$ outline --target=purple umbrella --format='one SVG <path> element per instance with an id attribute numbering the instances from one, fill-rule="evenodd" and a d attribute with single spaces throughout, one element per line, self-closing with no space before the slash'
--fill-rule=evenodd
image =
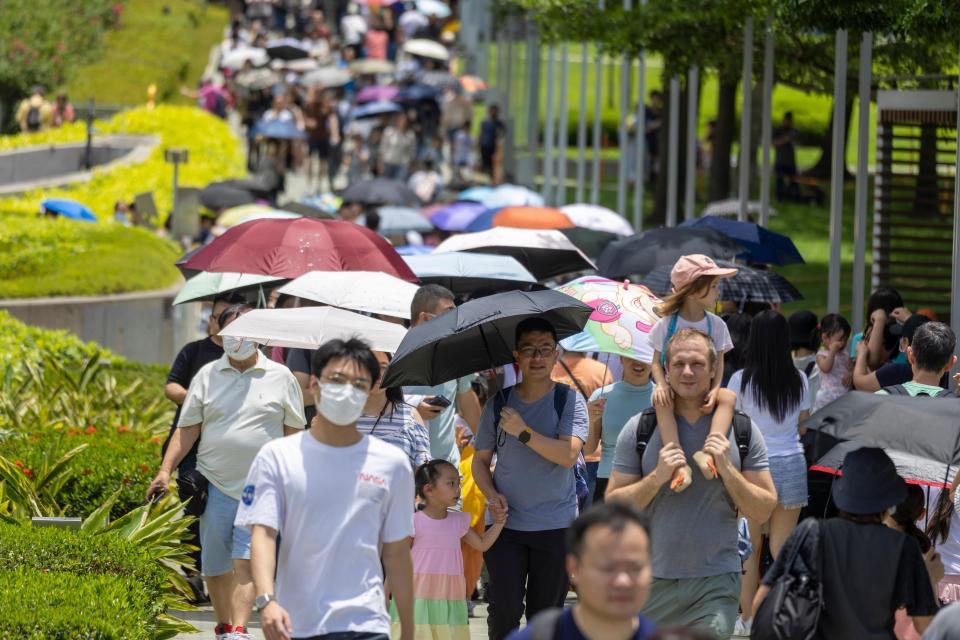
<path id="1" fill-rule="evenodd" d="M 483 204 L 470 201 L 456 201 L 431 213 L 429 217 L 434 226 L 445 231 L 463 231 L 476 219 L 487 210 Z"/>
<path id="2" fill-rule="evenodd" d="M 356 96 L 356 102 L 360 104 L 379 101 L 391 101 L 398 95 L 399 91 L 398 87 L 391 86 L 376 85 L 363 88 Z"/>

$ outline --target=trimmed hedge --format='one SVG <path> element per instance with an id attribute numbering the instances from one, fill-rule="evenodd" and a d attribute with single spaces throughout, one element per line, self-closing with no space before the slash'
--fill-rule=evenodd
<path id="1" fill-rule="evenodd" d="M 159 565 L 137 549 L 133 544 L 112 535 L 94 535 L 81 531 L 0 525 L 0 639 L 119 639 L 146 640 L 156 635 L 156 617 L 163 612 L 164 575 Z"/>
<path id="2" fill-rule="evenodd" d="M 154 635 L 156 604 L 140 588 L 136 580 L 106 575 L 80 576 L 67 573 L 44 573 L 34 570 L 19 569 L 0 571 L 0 640 L 150 640 Z"/>

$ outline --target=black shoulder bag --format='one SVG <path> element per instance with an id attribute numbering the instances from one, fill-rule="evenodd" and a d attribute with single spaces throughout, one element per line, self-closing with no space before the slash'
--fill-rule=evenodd
<path id="1" fill-rule="evenodd" d="M 823 531 L 817 520 L 810 519 L 800 525 L 803 531 L 788 560 L 782 574 L 772 586 L 770 591 L 755 613 L 750 636 L 752 640 L 811 640 L 817 630 L 823 605 L 823 593 L 820 579 L 823 547 L 821 538 Z M 815 567 L 807 567 L 805 562 L 798 563 L 799 553 L 808 539 L 813 540 L 816 557 L 812 563 Z"/>

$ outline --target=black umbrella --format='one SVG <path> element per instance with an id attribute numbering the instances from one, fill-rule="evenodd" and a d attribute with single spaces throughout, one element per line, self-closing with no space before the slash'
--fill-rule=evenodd
<path id="1" fill-rule="evenodd" d="M 803 299 L 802 294 L 785 278 L 776 272 L 751 268 L 718 259 L 717 266 L 739 269 L 734 277 L 720 279 L 721 295 L 719 299 L 736 302 L 783 303 Z M 649 273 L 639 282 L 658 295 L 668 295 L 672 290 L 670 275 L 673 265 L 662 265 Z"/>
<path id="2" fill-rule="evenodd" d="M 589 257 L 594 259 L 601 254 L 608 245 L 622 237 L 614 233 L 580 227 L 559 230 L 564 235 Z"/>
<path id="3" fill-rule="evenodd" d="M 288 60 L 295 60 L 309 57 L 309 51 L 303 43 L 293 38 L 285 38 L 269 42 L 266 51 L 269 57 L 273 59 Z"/>
<path id="4" fill-rule="evenodd" d="M 375 178 L 357 182 L 347 188 L 341 195 L 344 202 L 352 202 L 364 204 L 395 205 L 418 206 L 419 201 L 415 193 L 400 181 L 383 178 Z"/>
<path id="5" fill-rule="evenodd" d="M 200 251 L 205 246 L 202 245 L 187 252 L 176 261 L 175 265 L 180 271 L 185 278 L 190 278 L 201 272 L 200 270 L 187 268 L 184 265 Z"/>
<path id="6" fill-rule="evenodd" d="M 949 487 L 956 469 L 951 470 L 948 464 L 931 460 L 891 449 L 884 449 L 887 454 L 895 464 L 898 474 L 908 483 L 944 488 Z M 810 471 L 818 471 L 835 475 L 842 474 L 842 467 L 844 459 L 848 453 L 868 445 L 857 442 L 848 441 L 839 443 L 822 456 L 810 467 Z"/>
<path id="7" fill-rule="evenodd" d="M 435 385 L 479 371 L 513 362 L 514 337 L 517 325 L 526 318 L 537 317 L 549 321 L 561 339 L 580 332 L 594 309 L 565 294 L 551 290 L 529 292 L 512 291 L 469 301 L 454 309 L 408 331 L 390 364 L 381 383 L 386 388 L 405 385 Z"/>
<path id="8" fill-rule="evenodd" d="M 335 216 L 321 209 L 301 202 L 291 201 L 280 205 L 279 209 L 293 213 L 299 214 L 303 216 L 322 219 L 334 219 Z"/>
<path id="9" fill-rule="evenodd" d="M 200 191 L 200 202 L 203 206 L 213 210 L 218 210 L 253 203 L 256 199 L 254 195 L 247 190 L 230 185 L 218 184 L 212 184 Z"/>
<path id="10" fill-rule="evenodd" d="M 697 254 L 704 254 L 715 259 L 729 260 L 744 251 L 743 247 L 724 235 L 710 228 L 690 227 L 672 227 L 655 229 L 611 243 L 606 248 L 598 259 L 598 269 L 601 274 L 613 279 L 620 279 L 640 274 L 648 274 L 660 265 L 673 265 L 682 255 Z"/>
<path id="11" fill-rule="evenodd" d="M 960 417 L 957 400 L 932 398 L 880 395 L 856 391 L 851 391 L 810 416 L 801 426 L 833 438 L 858 442 L 865 446 L 878 447 L 892 450 L 927 460 L 955 466 L 960 465 Z"/>
<path id="12" fill-rule="evenodd" d="M 207 187 L 229 187 L 246 191 L 250 193 L 256 198 L 269 199 L 279 186 L 279 179 L 275 174 L 269 173 L 262 174 L 255 174 L 249 177 L 241 179 L 231 179 L 209 184 Z"/>

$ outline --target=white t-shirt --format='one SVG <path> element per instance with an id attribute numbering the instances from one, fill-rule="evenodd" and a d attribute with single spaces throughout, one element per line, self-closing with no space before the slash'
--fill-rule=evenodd
<path id="1" fill-rule="evenodd" d="M 263 445 L 284 435 L 284 425 L 301 429 L 305 424 L 302 393 L 299 383 L 288 368 L 259 353 L 257 362 L 242 373 L 233 367 L 226 355 L 200 369 L 192 381 L 181 410 L 178 427 L 202 425 L 197 458 L 197 469 L 218 489 L 235 500 L 239 500 L 250 465 Z"/>
<path id="2" fill-rule="evenodd" d="M 677 315 L 674 334 L 684 328 L 690 328 L 699 330 L 711 337 L 718 353 L 725 353 L 734 348 L 731 336 L 725 322 L 718 316 L 709 312 L 705 312 L 705 316 L 700 322 L 690 322 Z M 660 319 L 649 332 L 649 340 L 654 349 L 662 354 L 664 353 L 669 329 L 673 316 L 669 315 Z"/>
<path id="3" fill-rule="evenodd" d="M 282 535 L 277 566 L 276 597 L 291 616 L 294 638 L 349 631 L 390 634 L 390 619 L 386 608 L 380 555 L 382 544 L 402 540 L 413 535 L 414 493 L 413 475 L 407 457 L 396 447 L 367 435 L 350 447 L 332 447 L 321 443 L 308 431 L 271 442 L 263 447 L 252 464 L 234 524 L 250 528 L 256 523 L 276 529 Z"/>
<path id="4" fill-rule="evenodd" d="M 736 407 L 752 419 L 762 434 L 767 447 L 768 457 L 782 457 L 804 452 L 800 442 L 798 430 L 799 415 L 801 411 L 808 410 L 810 405 L 808 382 L 805 375 L 801 374 L 803 389 L 800 403 L 786 414 L 783 421 L 778 421 L 766 410 L 760 408 L 749 386 L 741 392 L 741 384 L 744 370 L 737 370 L 730 378 L 727 388 L 738 393 Z"/>

